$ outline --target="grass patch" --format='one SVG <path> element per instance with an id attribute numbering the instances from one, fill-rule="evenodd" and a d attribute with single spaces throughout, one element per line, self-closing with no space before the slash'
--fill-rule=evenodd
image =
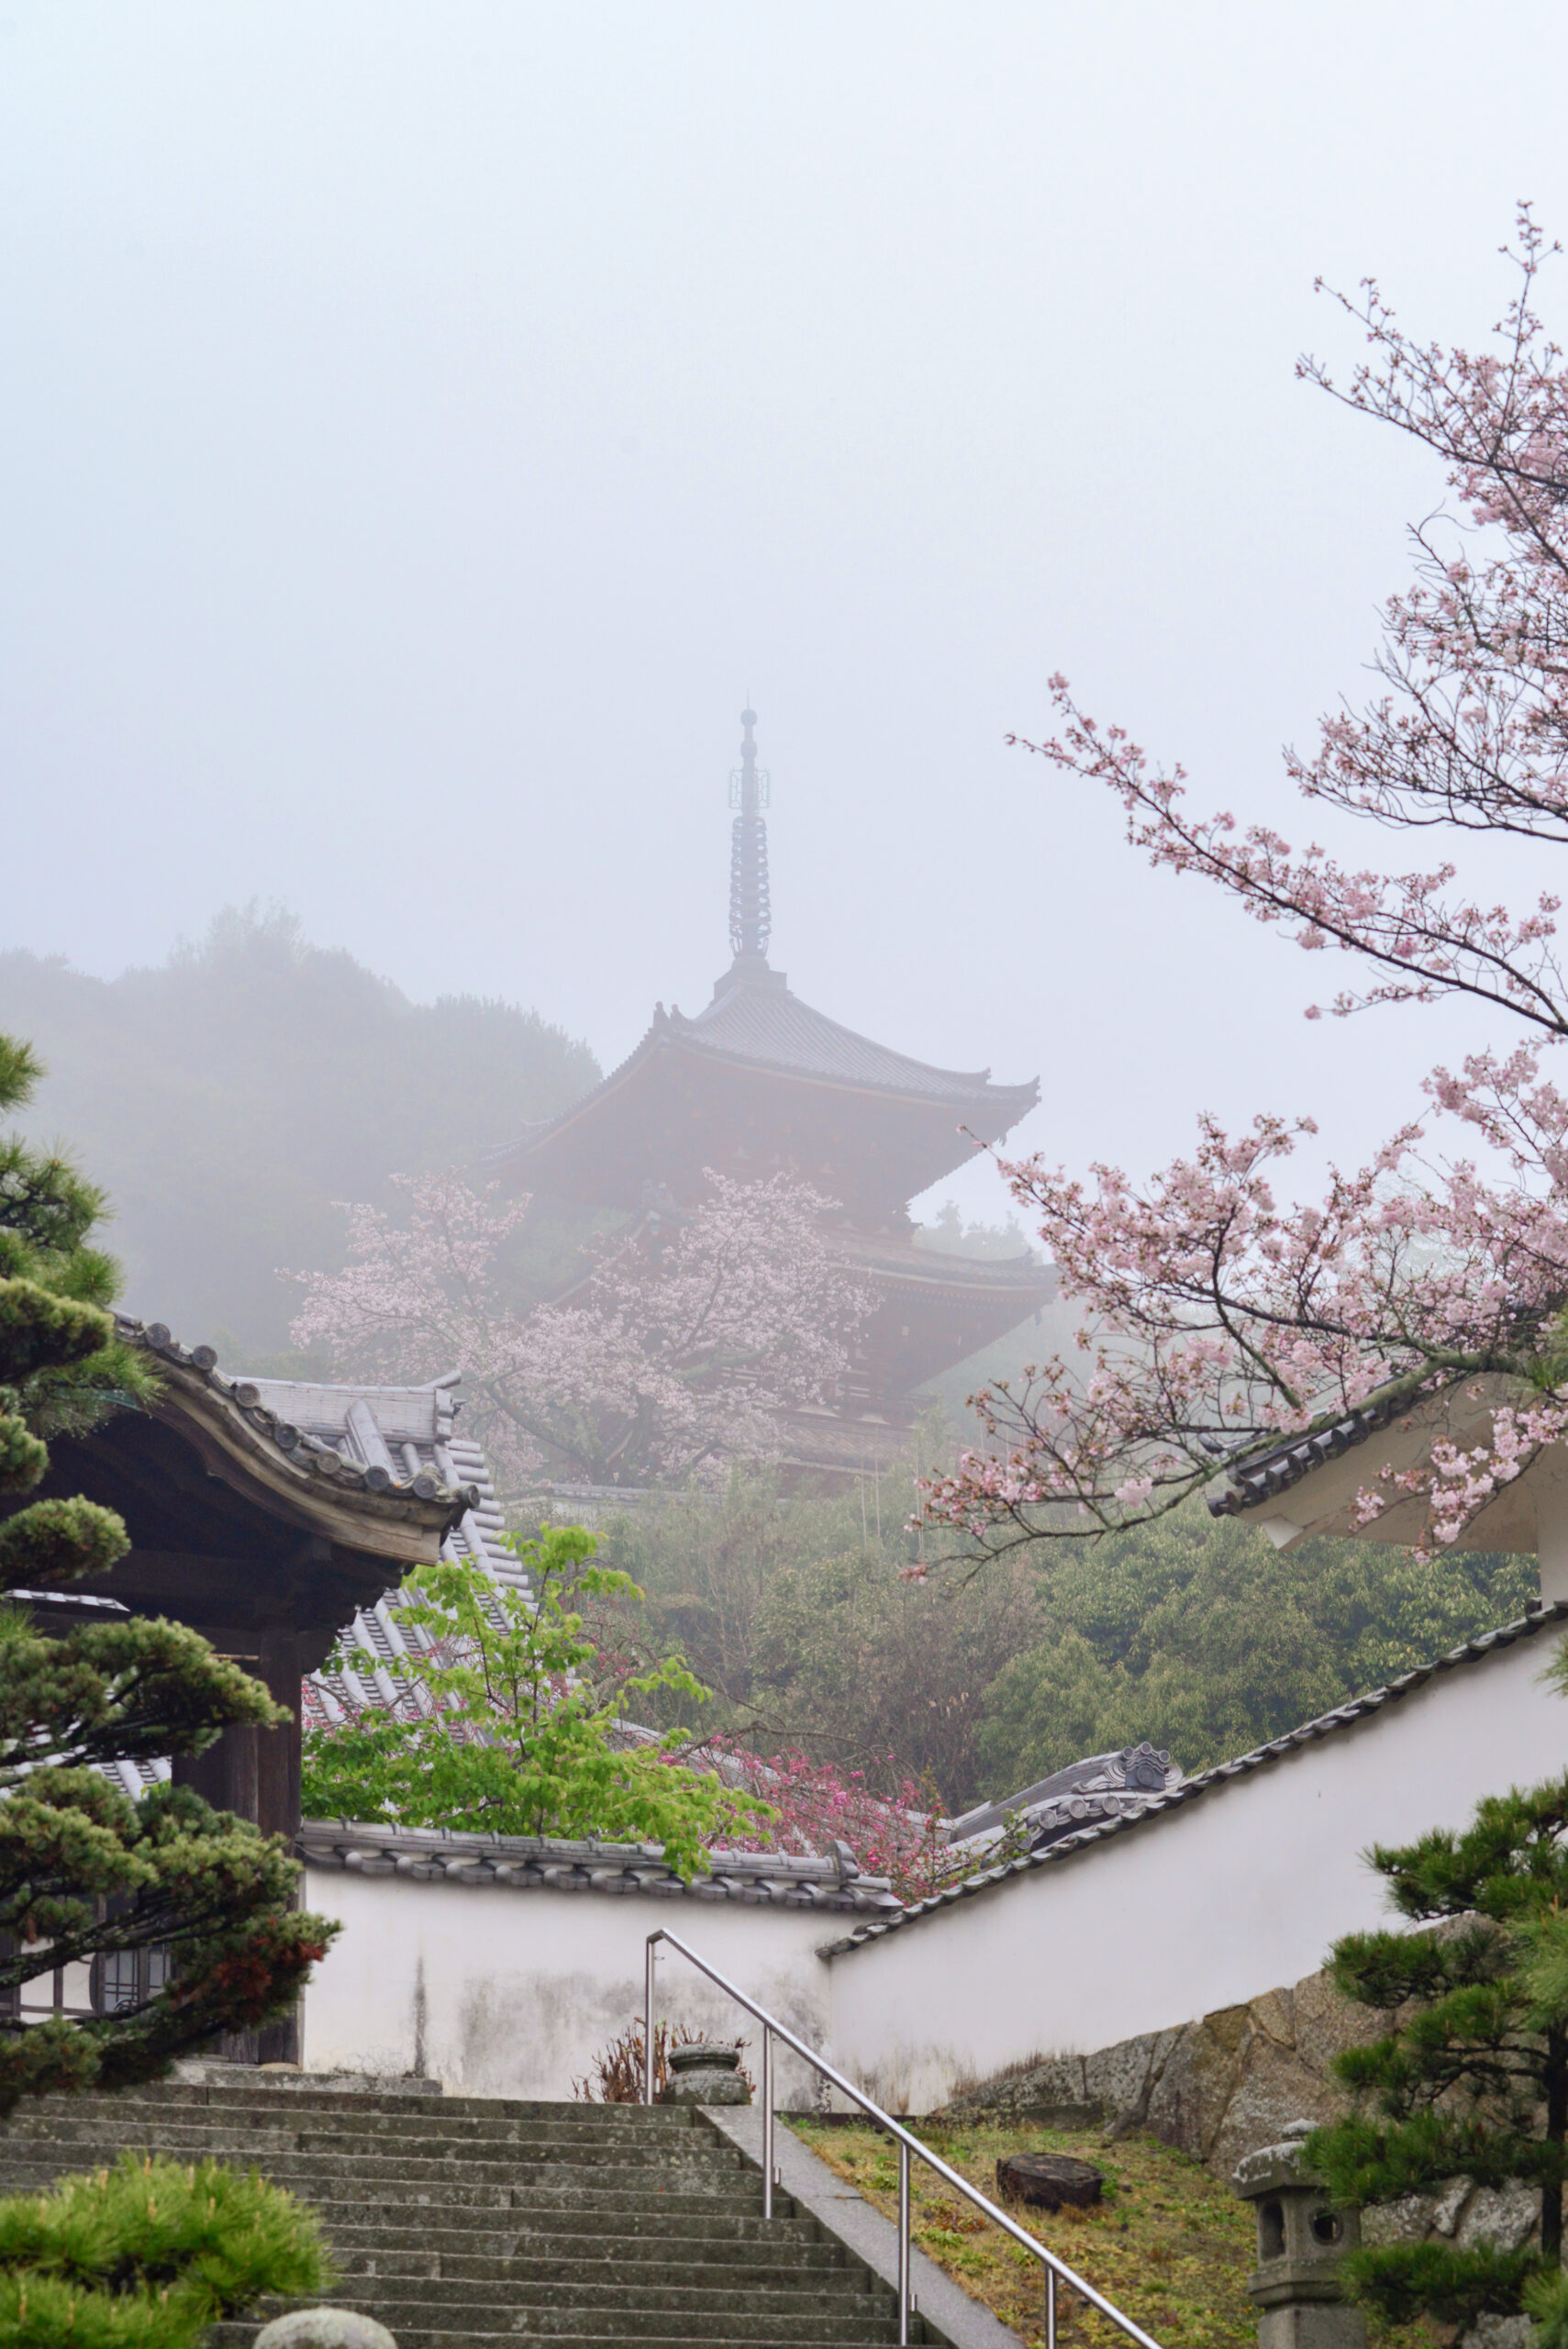
<path id="1" fill-rule="evenodd" d="M 917 2132 L 959 2173 L 996 2201 L 996 2159 L 1019 2151 L 1068 2153 L 1093 2163 L 1106 2176 L 1104 2200 L 1094 2211 L 1048 2211 L 1005 2204 L 1009 2215 L 1169 2349 L 1255 2349 L 1258 2315 L 1244 2288 L 1255 2259 L 1255 2214 L 1199 2163 L 1146 2135 L 1105 2144 L 1098 2131 L 1064 2132 L 1024 2124 L 983 2123 L 949 2128 L 925 2121 Z M 1028 2343 L 1044 2341 L 1044 2284 L 1042 2266 L 917 2161 L 911 2167 L 912 2231 L 917 2245 Z M 888 2218 L 896 2218 L 897 2150 L 893 2141 L 871 2128 L 815 2124 L 805 2116 L 789 2116 L 804 2142 Z M 1058 2287 L 1059 2339 L 1066 2349 L 1108 2349 L 1125 2338 L 1073 2293 Z"/>

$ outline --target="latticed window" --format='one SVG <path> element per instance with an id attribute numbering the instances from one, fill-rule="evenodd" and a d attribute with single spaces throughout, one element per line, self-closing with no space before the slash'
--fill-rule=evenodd
<path id="1" fill-rule="evenodd" d="M 166 1945 L 157 1945 L 106 1953 L 95 1962 L 93 2005 L 95 2012 L 111 2014 L 134 2009 L 162 1989 L 170 1976 L 170 1954 Z"/>

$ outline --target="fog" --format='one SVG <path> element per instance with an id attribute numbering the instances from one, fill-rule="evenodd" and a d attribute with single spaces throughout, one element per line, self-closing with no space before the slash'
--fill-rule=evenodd
<path id="1" fill-rule="evenodd" d="M 1333 977 L 1194 885 L 1148 875 L 1122 844 L 1116 813 L 1003 740 L 1044 729 L 1051 672 L 1191 771 L 1198 797 L 1301 830 L 1278 751 L 1363 680 L 1380 600 L 1406 576 L 1402 530 L 1440 495 L 1429 464 L 1294 379 L 1302 348 L 1353 363 L 1355 337 L 1312 286 L 1375 272 L 1413 329 L 1477 340 L 1508 297 L 1499 247 L 1519 195 L 1568 231 L 1567 19 L 1557 6 L 1233 6 L 883 5 L 401 5 L 401 0 L 117 6 L 11 1 L 0 28 L 0 428 L 3 443 L 5 897 L 1 940 L 106 974 L 161 960 L 227 903 L 274 898 L 419 1000 L 466 990 L 527 1004 L 615 1063 L 661 999 L 696 1010 L 727 959 L 728 777 L 748 696 L 773 783 L 773 959 L 809 1002 L 922 1058 L 1044 1083 L 1024 1141 L 1065 1159 L 1154 1163 L 1186 1142 L 1195 1109 L 1313 1111 L 1349 1157 L 1412 1106 L 1420 1070 L 1470 1032 L 1453 1014 L 1305 1024 L 1301 1008 Z M 998 1212 L 995 1179 L 977 1167 L 956 1186 L 971 1212 Z M 1568 266 L 1545 303 L 1568 326 Z"/>

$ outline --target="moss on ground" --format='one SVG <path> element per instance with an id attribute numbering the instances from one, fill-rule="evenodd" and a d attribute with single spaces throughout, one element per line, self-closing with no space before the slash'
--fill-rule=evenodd
<path id="1" fill-rule="evenodd" d="M 1254 2262 L 1254 2212 L 1199 2163 L 1145 2134 L 1106 2145 L 1098 2131 L 1065 2132 L 1017 2123 L 948 2127 L 925 2121 L 917 2132 L 951 2166 L 995 2201 L 997 2158 L 1022 2151 L 1066 2153 L 1093 2163 L 1106 2176 L 1103 2202 L 1093 2211 L 1045 2211 L 1003 2201 L 1010 2215 L 1168 2349 L 1254 2349 L 1258 2316 L 1244 2288 Z M 1030 2345 L 1044 2341 L 1043 2269 L 1032 2256 L 986 2221 L 924 2165 L 915 2163 L 911 2178 L 913 2232 L 919 2246 Z M 878 2131 L 791 2118 L 804 2142 L 888 2217 L 896 2217 L 897 2146 Z M 1075 2295 L 1059 2287 L 1059 2339 L 1066 2349 L 1106 2349 L 1124 2338 Z"/>

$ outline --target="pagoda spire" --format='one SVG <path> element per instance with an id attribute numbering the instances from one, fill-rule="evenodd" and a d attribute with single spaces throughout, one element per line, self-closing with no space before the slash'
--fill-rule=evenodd
<path id="1" fill-rule="evenodd" d="M 765 966 L 771 927 L 766 827 L 762 811 L 769 806 L 771 785 L 769 774 L 757 766 L 754 736 L 756 714 L 749 706 L 741 713 L 743 734 L 740 765 L 729 776 L 729 804 L 736 811 L 732 827 L 729 921 L 731 948 L 737 963 Z"/>

